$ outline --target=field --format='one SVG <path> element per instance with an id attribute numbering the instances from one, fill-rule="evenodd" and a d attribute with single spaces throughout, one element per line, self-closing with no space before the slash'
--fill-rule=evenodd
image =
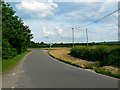
<path id="1" fill-rule="evenodd" d="M 82 59 L 79 57 L 80 58 L 71 55 L 71 50 L 74 48 L 70 49 L 72 48 L 52 48 L 54 49 L 50 49 L 48 52 L 51 56 L 61 61 L 75 66 L 78 67 L 86 69 L 90 69 L 95 71 L 95 72 L 111 76 L 118 78 L 120 78 L 120 68 L 118 66 L 112 65 L 103 65 L 101 66 L 100 60 L 94 60 Z M 110 47 L 113 48 L 110 50 L 112 50 L 116 48 L 116 46 L 112 47 L 114 46 Z M 83 46 L 84 49 L 86 46 Z M 101 47 L 100 45 L 99 48 Z M 96 47 L 91 47 L 94 48 Z"/>

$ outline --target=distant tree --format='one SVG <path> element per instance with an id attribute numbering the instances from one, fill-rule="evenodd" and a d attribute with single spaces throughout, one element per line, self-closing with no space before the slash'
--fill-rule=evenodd
<path id="1" fill-rule="evenodd" d="M 44 43 L 45 42 L 41 42 L 40 45 L 43 45 Z"/>
<path id="2" fill-rule="evenodd" d="M 61 44 L 62 45 L 63 45 L 62 41 Z"/>

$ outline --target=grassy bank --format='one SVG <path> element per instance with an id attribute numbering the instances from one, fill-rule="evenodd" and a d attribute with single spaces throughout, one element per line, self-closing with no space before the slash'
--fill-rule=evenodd
<path id="1" fill-rule="evenodd" d="M 99 62 L 96 62 L 88 61 L 73 57 L 70 55 L 69 56 L 70 51 L 70 47 L 69 49 L 67 48 L 62 49 L 64 48 L 60 49 L 56 49 L 50 50 L 47 52 L 53 57 L 61 61 L 75 66 L 83 68 L 92 68 L 92 69 L 97 66 L 97 63 Z"/>
<path id="2" fill-rule="evenodd" d="M 4 73 L 8 71 L 17 65 L 20 61 L 20 59 L 21 61 L 23 57 L 31 51 L 26 51 L 26 52 L 16 56 L 10 59 L 4 60 L 2 60 L 2 73 Z"/>
<path id="3" fill-rule="evenodd" d="M 0 74 L 2 71 L 2 60 L 0 60 Z"/>
<path id="4" fill-rule="evenodd" d="M 119 70 L 117 71 L 114 70 L 115 73 L 114 73 L 109 70 L 104 69 L 106 68 L 101 67 L 97 67 L 96 69 L 95 67 L 95 72 L 106 75 L 111 76 L 116 78 L 120 78 L 120 71 Z"/>
<path id="5" fill-rule="evenodd" d="M 118 78 L 120 78 L 120 70 L 119 72 L 120 69 L 117 67 L 110 66 L 106 66 L 100 67 L 99 62 L 97 61 L 91 61 L 78 58 L 74 57 L 69 54 L 70 52 L 70 48 L 63 48 L 59 49 L 55 48 L 57 49 L 52 49 L 47 52 L 50 54 L 50 55 L 58 60 L 74 66 L 86 69 L 91 69 L 98 73 L 99 73 L 110 76 Z"/>

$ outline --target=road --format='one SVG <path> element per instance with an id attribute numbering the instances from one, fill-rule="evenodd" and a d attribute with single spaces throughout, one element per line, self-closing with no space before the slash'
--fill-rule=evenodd
<path id="1" fill-rule="evenodd" d="M 72 66 L 69 65 L 56 60 L 47 54 L 47 52 L 41 50 L 33 49 L 32 52 L 25 56 L 23 60 L 21 61 L 19 65 L 18 65 L 12 70 L 6 74 L 4 74 L 2 79 L 3 81 L 3 88 L 117 88 L 118 86 L 118 80 L 114 78 L 111 77 L 98 74 L 97 73 L 86 70 Z"/>

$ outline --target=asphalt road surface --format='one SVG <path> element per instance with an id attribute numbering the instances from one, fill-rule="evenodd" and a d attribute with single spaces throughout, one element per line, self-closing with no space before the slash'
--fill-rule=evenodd
<path id="1" fill-rule="evenodd" d="M 101 75 L 94 72 L 83 69 L 77 68 L 61 62 L 56 60 L 50 56 L 44 51 L 35 49 L 33 49 L 31 53 L 30 53 L 21 61 L 19 65 L 12 70 L 6 74 L 4 74 L 2 79 L 3 81 L 3 85 L 2 83 L 3 88 L 117 88 L 118 86 L 118 80 L 114 78 L 107 76 Z"/>

